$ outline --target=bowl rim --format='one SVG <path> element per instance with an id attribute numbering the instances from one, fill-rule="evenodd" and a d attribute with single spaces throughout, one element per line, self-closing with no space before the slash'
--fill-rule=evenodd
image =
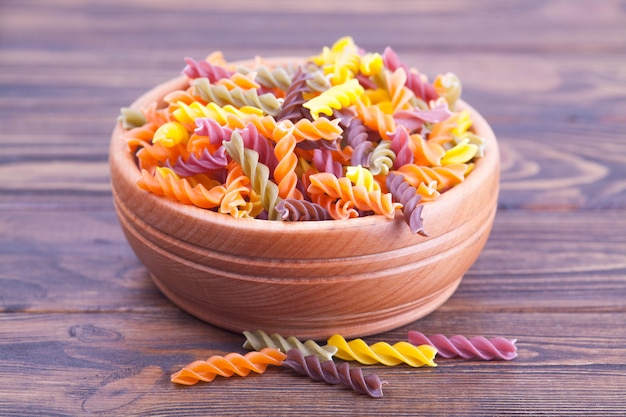
<path id="1" fill-rule="evenodd" d="M 370 226 L 378 226 L 396 221 L 404 221 L 402 213 L 398 210 L 393 220 L 381 215 L 372 215 L 342 220 L 300 221 L 278 221 L 250 218 L 235 218 L 229 215 L 175 201 L 138 188 L 136 181 L 141 175 L 133 154 L 128 149 L 122 135 L 126 131 L 118 120 L 111 135 L 109 154 L 110 169 L 119 168 L 125 181 L 133 184 L 156 210 L 163 210 L 169 212 L 178 212 L 182 216 L 201 222 L 219 223 L 224 228 L 244 228 L 249 231 L 292 233 L 342 229 L 366 228 Z M 497 175 L 499 175 L 499 152 L 497 140 L 491 126 L 477 110 L 460 98 L 457 103 L 458 110 L 468 110 L 471 117 L 473 130 L 486 140 L 484 155 L 474 161 L 475 166 L 462 182 L 443 193 L 433 201 L 423 202 L 423 216 L 440 205 L 453 204 L 455 199 L 461 198 L 463 189 L 477 187 L 480 182 L 487 183 L 488 176 L 495 174 L 489 167 L 498 166 Z M 184 75 L 179 75 L 155 86 L 143 94 L 129 106 L 136 109 L 144 107 L 156 100 L 159 107 L 164 105 L 163 98 L 167 93 L 185 86 L 189 79 Z M 282 63 L 296 63 L 302 61 L 304 57 L 264 57 L 263 62 L 275 65 Z M 244 60 L 230 63 L 231 66 L 251 65 L 255 60 Z"/>

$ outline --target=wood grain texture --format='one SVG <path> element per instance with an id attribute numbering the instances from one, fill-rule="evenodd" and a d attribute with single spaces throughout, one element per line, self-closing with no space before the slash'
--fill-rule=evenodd
<path id="1" fill-rule="evenodd" d="M 210 413 L 240 415 L 327 415 L 330 411 L 358 415 L 466 415 L 539 414 L 616 413 L 622 409 L 622 394 L 626 384 L 626 361 L 622 348 L 626 333 L 622 314 L 569 313 L 553 314 L 495 313 L 487 317 L 481 312 L 466 312 L 462 317 L 436 313 L 415 324 L 365 339 L 369 344 L 381 340 L 402 340 L 410 329 L 419 328 L 424 332 L 437 332 L 440 328 L 472 334 L 489 330 L 488 335 L 519 336 L 517 359 L 507 362 L 481 362 L 439 358 L 437 368 L 367 366 L 364 371 L 377 373 L 388 384 L 384 386 L 385 398 L 376 400 L 357 395 L 348 389 L 312 382 L 285 369 L 273 367 L 262 375 L 218 379 L 192 387 L 179 387 L 169 382 L 169 376 L 192 361 L 229 351 L 245 352 L 241 347 L 244 337 L 207 326 L 183 314 L 167 312 L 163 313 L 75 314 L 70 317 L 56 314 L 15 314 L 1 319 L 0 348 L 10 356 L 0 359 L 6 373 L 0 381 L 1 392 L 0 411 L 9 415 L 23 410 L 23 402 L 34 404 L 37 398 L 42 404 L 31 410 L 48 414 L 77 414 L 100 412 L 129 415 L 166 413 L 189 415 Z M 20 384 L 12 383 L 9 372 L 19 375 Z M 262 401 L 269 395 L 280 396 L 280 401 Z M 590 379 L 603 390 L 590 390 Z M 581 337 L 580 328 L 590 329 Z M 446 396 L 446 392 L 463 394 Z"/>
<path id="2" fill-rule="evenodd" d="M 626 43 L 626 4 L 623 0 L 443 1 L 318 1 L 314 2 L 233 0 L 212 2 L 148 0 L 85 1 L 0 0 L 0 265 L 0 415 L 239 415 L 305 415 L 622 416 L 626 409 L 626 182 Z M 391 45 L 405 61 L 432 77 L 439 72 L 454 71 L 464 83 L 464 97 L 489 121 L 499 139 L 502 162 L 499 208 L 489 242 L 453 297 L 433 314 L 398 329 L 366 338 L 367 342 L 402 340 L 411 329 L 429 333 L 500 336 L 518 339 L 519 357 L 506 363 L 439 359 L 437 369 L 368 367 L 386 381 L 385 398 L 374 400 L 345 389 L 314 382 L 277 367 L 255 377 L 219 379 L 210 384 L 181 388 L 169 383 L 169 375 L 191 361 L 242 349 L 243 336 L 214 328 L 178 310 L 155 287 L 125 241 L 114 212 L 107 164 L 109 139 L 118 111 L 152 86 L 178 75 L 184 55 L 200 59 L 218 48 L 232 61 L 257 55 L 307 55 L 347 34 L 369 51 Z"/>

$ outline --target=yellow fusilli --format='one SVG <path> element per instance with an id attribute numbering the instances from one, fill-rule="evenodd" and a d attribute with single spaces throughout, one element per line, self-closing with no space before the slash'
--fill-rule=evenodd
<path id="1" fill-rule="evenodd" d="M 415 346 L 408 342 L 403 341 L 391 345 L 385 342 L 379 342 L 369 346 L 366 342 L 361 339 L 355 339 L 348 342 L 341 335 L 335 334 L 328 339 L 328 344 L 339 348 L 335 356 L 340 359 L 347 360 L 354 360 L 366 365 L 381 364 L 389 366 L 394 366 L 403 363 L 413 367 L 431 366 L 433 367 L 437 366 L 433 359 L 438 351 L 435 347 L 428 345 Z"/>

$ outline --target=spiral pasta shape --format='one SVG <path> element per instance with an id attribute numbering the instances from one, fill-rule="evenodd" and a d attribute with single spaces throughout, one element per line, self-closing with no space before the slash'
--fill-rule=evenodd
<path id="1" fill-rule="evenodd" d="M 297 338 L 293 336 L 284 337 L 278 333 L 268 334 L 260 329 L 253 332 L 249 331 L 243 331 L 246 340 L 243 345 L 245 349 L 258 351 L 266 347 L 277 349 L 286 354 L 290 350 L 294 349 L 298 350 L 305 356 L 314 355 L 323 361 L 327 361 L 332 360 L 332 356 L 336 353 L 337 348 L 329 345 L 321 346 L 313 340 L 308 340 L 303 343 Z"/>
<path id="2" fill-rule="evenodd" d="M 165 123 L 170 121 L 174 121 L 173 115 L 171 113 L 167 108 L 158 108 L 156 102 L 153 102 L 141 109 L 146 119 L 147 124 L 153 124 L 159 126 Z"/>
<path id="3" fill-rule="evenodd" d="M 182 102 L 178 102 L 179 108 L 173 112 L 173 116 L 181 123 L 186 124 L 194 123 L 196 118 L 210 118 L 215 120 L 221 125 L 227 125 L 230 118 L 235 117 L 239 119 L 243 119 L 250 115 L 263 116 L 263 110 L 250 106 L 246 106 L 239 108 L 230 105 L 226 105 L 222 107 L 213 102 L 208 103 L 206 106 L 198 102 L 188 105 Z"/>
<path id="4" fill-rule="evenodd" d="M 459 164 L 463 164 L 468 162 L 473 159 L 476 154 L 478 150 L 478 146 L 471 143 L 469 138 L 464 138 L 453 147 L 447 150 L 441 160 L 441 165 Z"/>
<path id="5" fill-rule="evenodd" d="M 294 127 L 283 128 L 278 125 L 274 132 L 273 138 L 277 141 L 274 149 L 274 153 L 278 162 L 274 172 L 274 178 L 278 186 L 278 196 L 283 199 L 287 198 L 302 199 L 303 197 L 302 193 L 296 188 L 298 180 L 295 170 L 298 163 L 298 158 L 294 152 L 296 145 L 296 140 L 293 134 Z"/>
<path id="6" fill-rule="evenodd" d="M 264 64 L 255 68 L 256 75 L 254 80 L 264 87 L 271 89 L 277 89 L 283 91 L 288 91 L 291 86 L 292 78 L 285 68 L 281 67 L 275 68 L 270 68 Z"/>
<path id="7" fill-rule="evenodd" d="M 431 126 L 431 130 L 427 137 L 429 142 L 440 144 L 443 147 L 453 147 L 456 143 L 453 138 L 463 136 L 468 130 L 472 123 L 469 112 L 464 110 L 464 111 L 451 115 L 450 117 L 442 121 Z"/>
<path id="8" fill-rule="evenodd" d="M 218 210 L 220 213 L 229 214 L 235 218 L 251 217 L 248 214 L 252 207 L 252 203 L 247 201 L 242 194 L 250 191 L 246 186 L 241 184 L 250 181 L 243 175 L 239 180 L 226 187 L 226 189 Z"/>
<path id="9" fill-rule="evenodd" d="M 333 219 L 338 220 L 346 220 L 350 218 L 355 218 L 359 216 L 358 212 L 354 207 L 354 202 L 350 200 L 337 199 L 324 194 L 312 194 L 311 197 L 312 201 L 320 206 L 328 212 Z"/>
<path id="10" fill-rule="evenodd" d="M 378 74 L 383 70 L 384 66 L 384 62 L 381 55 L 378 53 L 365 53 L 360 59 L 359 72 L 363 75 L 367 77 Z"/>
<path id="11" fill-rule="evenodd" d="M 347 36 L 337 40 L 330 48 L 324 47 L 321 54 L 311 58 L 313 62 L 323 68 L 325 74 L 330 75 L 330 80 L 333 85 L 339 85 L 353 78 L 359 72 L 361 59 L 358 49 L 351 37 Z"/>
<path id="12" fill-rule="evenodd" d="M 436 181 L 436 189 L 441 192 L 458 184 L 464 180 L 465 174 L 468 168 L 466 164 L 451 164 L 444 167 L 437 167 L 419 166 L 415 164 L 408 164 L 399 168 L 397 171 L 404 175 L 406 181 L 415 188 L 419 188 L 420 184 L 429 184 Z"/>
<path id="13" fill-rule="evenodd" d="M 236 375 L 244 377 L 249 375 L 249 372 L 264 373 L 269 365 L 273 365 L 280 366 L 286 358 L 285 354 L 276 349 L 270 348 L 265 348 L 260 351 L 255 351 L 249 352 L 245 355 L 233 352 L 223 356 L 219 355 L 214 355 L 203 361 L 195 361 L 186 366 L 171 376 L 172 382 L 184 385 L 193 385 L 200 381 L 209 382 L 213 381 L 216 376 L 229 377 Z"/>
<path id="14" fill-rule="evenodd" d="M 399 125 L 396 131 L 389 135 L 390 143 L 390 149 L 394 152 L 395 158 L 391 168 L 397 169 L 402 166 L 414 162 L 414 156 L 410 144 L 410 136 L 406 127 Z"/>
<path id="15" fill-rule="evenodd" d="M 394 199 L 402 204 L 402 210 L 405 221 L 409 226 L 412 233 L 416 233 L 425 236 L 429 236 L 425 231 L 421 214 L 423 207 L 420 203 L 422 199 L 416 188 L 411 186 L 407 183 L 402 175 L 391 172 L 386 176 L 386 184 L 387 188 L 392 195 Z"/>
<path id="16" fill-rule="evenodd" d="M 371 154 L 375 146 L 373 142 L 369 141 L 365 141 L 355 146 L 352 150 L 351 158 L 350 159 L 350 163 L 367 167 L 369 167 Z"/>
<path id="17" fill-rule="evenodd" d="M 208 61 L 197 61 L 187 56 L 184 60 L 186 65 L 182 72 L 183 74 L 192 79 L 203 77 L 208 78 L 211 82 L 215 82 L 223 78 L 228 78 L 231 76 L 232 72 L 221 66 L 212 63 Z"/>
<path id="18" fill-rule="evenodd" d="M 307 82 L 308 74 L 303 71 L 302 67 L 298 67 L 297 71 L 294 75 L 290 87 L 286 90 L 286 94 L 281 111 L 276 117 L 277 121 L 288 119 L 294 123 L 303 118 L 312 119 L 312 117 L 309 111 L 303 107 L 305 101 L 304 94 L 310 91 Z"/>
<path id="19" fill-rule="evenodd" d="M 254 124 L 249 123 L 242 129 L 238 129 L 243 141 L 244 147 L 256 151 L 259 155 L 259 161 L 268 167 L 271 173 L 275 171 L 278 164 L 278 160 L 274 153 L 274 148 L 268 140 L 259 133 Z"/>
<path id="20" fill-rule="evenodd" d="M 354 148 L 360 144 L 370 139 L 367 129 L 361 120 L 353 116 L 346 125 L 344 129 L 343 136 L 343 143 L 347 146 Z"/>
<path id="21" fill-rule="evenodd" d="M 154 134 L 158 127 L 158 125 L 151 123 L 147 123 L 142 126 L 132 128 L 122 134 L 121 138 L 126 143 L 129 152 L 133 153 L 142 148 L 147 143 L 152 142 L 152 138 Z M 162 144 L 161 147 L 166 148 Z"/>
<path id="22" fill-rule="evenodd" d="M 141 110 L 130 107 L 122 107 L 120 110 L 120 114 L 117 119 L 121 124 L 124 129 L 130 129 L 142 126 L 147 123 L 146 118 L 144 114 Z"/>
<path id="23" fill-rule="evenodd" d="M 318 194 L 325 194 L 332 198 L 347 201 L 351 201 L 357 209 L 365 211 L 372 211 L 377 214 L 381 214 L 388 218 L 393 218 L 395 215 L 395 210 L 401 207 L 401 203 L 396 203 L 392 201 L 391 193 L 382 193 L 380 189 L 375 189 L 368 191 L 366 187 L 361 185 L 352 185 L 351 181 L 345 177 L 338 178 L 332 174 L 328 173 L 313 174 L 309 178 L 311 184 L 308 188 L 308 192 L 313 195 Z"/>
<path id="24" fill-rule="evenodd" d="M 465 359 L 469 359 L 478 358 L 484 360 L 491 360 L 496 359 L 507 360 L 511 360 L 517 357 L 517 347 L 515 346 L 516 340 L 511 340 L 501 337 L 497 337 L 489 339 L 479 336 L 468 338 L 460 335 L 456 335 L 449 338 L 441 334 L 436 334 L 429 337 L 420 332 L 411 330 L 408 334 L 408 338 L 409 342 L 415 345 L 422 345 L 427 344 L 432 346 L 439 350 L 437 354 L 445 358 L 461 357 Z"/>
<path id="25" fill-rule="evenodd" d="M 464 133 L 459 137 L 454 137 L 455 142 L 457 144 L 466 139 L 468 140 L 470 144 L 476 146 L 475 158 L 480 158 L 484 157 L 485 152 L 486 142 L 485 138 L 474 133 L 474 132 L 469 131 Z"/>
<path id="26" fill-rule="evenodd" d="M 285 199 L 276 204 L 276 209 L 279 214 L 281 220 L 286 221 L 312 221 L 333 220 L 330 212 L 320 205 L 316 203 L 307 200 L 293 199 Z"/>
<path id="27" fill-rule="evenodd" d="M 375 398 L 379 398 L 383 396 L 383 392 L 382 387 L 384 382 L 375 374 L 364 375 L 361 368 L 351 367 L 347 363 L 343 363 L 336 365 L 332 360 L 326 361 L 321 361 L 316 355 L 309 355 L 307 356 L 297 349 L 292 349 L 287 352 L 286 358 L 282 363 L 282 365 L 291 369 L 301 375 L 307 375 L 315 381 L 323 381 L 332 385 L 342 385 L 352 389 L 358 393 L 365 394 Z"/>
<path id="28" fill-rule="evenodd" d="M 448 107 L 447 103 L 443 100 L 438 99 L 437 101 L 431 101 L 431 107 L 422 109 L 423 108 L 416 108 L 396 111 L 392 114 L 397 125 L 404 125 L 410 132 L 421 133 L 424 129 L 426 124 L 439 123 L 444 121 L 449 118 L 452 114 Z"/>
<path id="29" fill-rule="evenodd" d="M 220 204 L 225 192 L 225 187 L 214 182 L 208 189 L 204 184 L 200 183 L 192 185 L 189 178 L 180 178 L 172 171 L 167 168 L 157 168 L 154 177 L 147 170 L 143 169 L 141 173 L 141 177 L 137 182 L 139 187 L 154 194 L 161 195 L 182 203 L 208 209 L 218 207 Z"/>
<path id="30" fill-rule="evenodd" d="M 146 125 L 136 128 L 130 130 L 123 136 L 127 143 L 129 150 L 134 153 L 138 161 L 139 168 L 153 171 L 155 167 L 160 166 L 169 162 L 174 162 L 178 157 L 187 158 L 189 154 L 184 145 L 176 145 L 171 147 L 167 147 L 162 143 L 158 142 L 154 144 L 150 143 L 157 126 L 151 123 L 147 123 Z"/>
<path id="31" fill-rule="evenodd" d="M 270 68 L 265 65 L 262 65 L 255 67 L 254 72 L 256 73 L 255 80 L 261 86 L 271 89 L 276 89 L 284 91 L 288 91 L 292 83 L 292 77 L 284 67 Z"/>
<path id="32" fill-rule="evenodd" d="M 338 161 L 333 158 L 333 152 L 327 149 L 313 149 L 313 159 L 312 157 L 313 166 L 320 172 L 328 172 L 338 177 L 343 176 L 343 165 Z"/>
<path id="33" fill-rule="evenodd" d="M 363 102 L 367 100 L 370 105 L 375 105 L 379 107 L 383 112 L 391 114 L 393 111 L 390 92 L 385 81 L 385 88 L 379 88 L 381 87 L 369 89 L 363 94 L 362 98 Z"/>
<path id="34" fill-rule="evenodd" d="M 180 155 L 173 166 L 168 160 L 165 164 L 172 169 L 176 174 L 182 176 L 190 176 L 224 168 L 227 166 L 226 150 L 223 146 L 219 146 L 212 154 L 206 147 L 199 156 L 191 153 L 186 161 Z"/>
<path id="35" fill-rule="evenodd" d="M 365 126 L 373 130 L 377 131 L 382 138 L 388 140 L 389 138 L 389 133 L 395 132 L 396 128 L 395 121 L 392 114 L 386 113 L 378 106 L 372 105 L 368 99 L 365 96 L 363 100 L 359 99 L 356 100 L 356 111 Z"/>
<path id="36" fill-rule="evenodd" d="M 234 161 L 230 163 L 228 175 L 225 182 L 225 191 L 219 207 L 218 211 L 236 218 L 255 217 L 263 210 L 260 197 L 253 191 L 249 185 L 250 181 L 243 173 L 241 166 Z"/>
<path id="37" fill-rule="evenodd" d="M 250 180 L 254 191 L 261 196 L 261 200 L 263 207 L 268 213 L 268 218 L 272 220 L 277 220 L 278 216 L 275 207 L 280 200 L 278 193 L 278 186 L 269 179 L 270 172 L 267 166 L 259 162 L 259 155 L 256 151 L 245 148 L 240 131 L 235 130 L 232 135 L 230 140 L 223 143 L 228 153 L 234 161 L 241 165 L 244 173 Z"/>
<path id="38" fill-rule="evenodd" d="M 166 165 L 170 164 L 170 158 L 182 158 L 182 149 L 179 147 L 176 152 L 172 152 L 172 148 L 167 148 L 161 144 L 152 144 L 142 141 L 135 142 L 134 140 L 129 143 L 136 143 L 142 147 L 136 152 L 136 156 L 139 168 L 148 170 L 148 171 L 153 172 L 156 167 L 161 166 L 165 163 Z"/>
<path id="39" fill-rule="evenodd" d="M 337 110 L 355 104 L 357 100 L 365 91 L 356 79 L 351 79 L 342 84 L 336 85 L 323 92 L 318 96 L 306 101 L 302 106 L 310 110 L 313 119 L 318 119 L 321 113 L 332 117 L 333 109 Z"/>
<path id="40" fill-rule="evenodd" d="M 199 136 L 204 136 L 209 138 L 209 142 L 214 145 L 221 145 L 224 141 L 229 139 L 232 134 L 232 129 L 226 126 L 222 126 L 216 121 L 207 117 L 203 117 L 201 118 L 196 118 L 195 121 L 196 126 L 194 133 Z"/>
<path id="41" fill-rule="evenodd" d="M 122 138 L 127 144 L 129 148 L 129 151 L 133 152 L 142 144 L 146 142 L 151 142 L 155 132 L 159 125 L 152 123 L 147 123 L 141 126 L 133 128 L 127 131 L 122 134 Z"/>
<path id="42" fill-rule="evenodd" d="M 332 346 L 336 346 L 338 350 L 334 357 L 345 360 L 355 360 L 365 365 L 382 364 L 388 366 L 394 366 L 404 363 L 412 367 L 432 366 L 433 367 L 437 366 L 433 359 L 437 352 L 436 348 L 428 345 L 415 346 L 407 342 L 402 341 L 391 345 L 385 342 L 378 342 L 370 346 L 360 338 L 347 342 L 341 335 L 335 334 L 328 339 L 328 344 Z"/>
<path id="43" fill-rule="evenodd" d="M 259 95 L 256 89 L 253 88 L 247 89 L 237 86 L 231 89 L 229 89 L 223 85 L 215 84 L 211 84 L 207 78 L 198 78 L 193 81 L 194 95 L 198 96 L 206 102 L 213 102 L 222 107 L 228 105 L 239 107 L 251 106 L 262 110 L 264 114 L 275 116 L 279 114 L 282 108 L 281 104 L 274 94 L 268 93 Z"/>
<path id="44" fill-rule="evenodd" d="M 442 164 L 442 159 L 446 153 L 445 149 L 440 144 L 425 140 L 422 135 L 416 133 L 410 135 L 408 144 L 413 153 L 413 162 L 417 165 L 432 167 L 436 167 Z"/>
<path id="45" fill-rule="evenodd" d="M 298 143 L 306 140 L 311 141 L 317 141 L 321 140 L 334 141 L 340 138 L 343 130 L 339 127 L 339 120 L 330 120 L 326 118 L 320 118 L 313 121 L 306 119 L 302 119 L 295 123 L 295 124 L 286 119 L 281 121 L 284 128 L 294 125 L 294 129 L 293 133 Z M 227 114 L 225 125 L 231 128 L 244 128 L 248 123 L 252 123 L 261 135 L 267 138 L 271 138 L 276 128 L 278 123 L 274 117 L 270 116 L 260 116 L 256 114 L 245 115 L 242 117 L 232 114 Z"/>
<path id="46" fill-rule="evenodd" d="M 307 69 L 306 74 L 307 72 L 306 84 L 309 90 L 313 93 L 320 93 L 327 90 L 332 86 L 327 76 L 315 66 L 311 66 L 315 69 Z"/>
<path id="47" fill-rule="evenodd" d="M 253 78 L 239 72 L 235 72 L 228 78 L 223 78 L 216 81 L 216 84 L 226 87 L 229 90 L 240 88 L 244 90 L 254 89 L 256 90 L 260 88 L 260 86 Z"/>
<path id="48" fill-rule="evenodd" d="M 382 56 L 384 64 L 389 70 L 394 71 L 399 68 L 403 68 L 407 75 L 406 86 L 414 93 L 416 97 L 427 103 L 437 98 L 437 94 L 433 86 L 429 84 L 423 75 L 416 70 L 411 71 L 405 64 L 401 62 L 398 56 L 392 48 L 386 47 Z"/>
<path id="49" fill-rule="evenodd" d="M 316 141 L 321 140 L 334 142 L 341 137 L 342 130 L 339 126 L 339 120 L 331 120 L 324 118 L 319 118 L 319 119 L 311 121 L 307 119 L 302 119 L 294 124 L 294 135 L 299 143 L 305 140 L 312 141 Z"/>
<path id="50" fill-rule="evenodd" d="M 387 140 L 382 140 L 372 151 L 369 157 L 369 162 L 368 167 L 373 175 L 387 175 L 394 164 L 396 156 L 391 147 L 391 141 Z"/>
<path id="51" fill-rule="evenodd" d="M 190 104 L 194 102 L 194 101 L 198 101 L 198 97 L 193 94 L 193 89 L 194 88 L 190 87 L 184 90 L 175 90 L 166 94 L 163 98 L 164 102 L 168 103 L 168 112 L 171 112 L 177 108 L 178 108 L 178 102 L 183 102 L 186 104 Z"/>
<path id="52" fill-rule="evenodd" d="M 361 166 L 348 166 L 346 169 L 346 177 L 356 186 L 360 186 L 365 187 L 366 191 L 380 190 L 381 188 L 374 178 L 373 174 L 370 170 L 366 169 Z"/>
<path id="53" fill-rule="evenodd" d="M 406 87 L 407 75 L 405 69 L 400 67 L 394 71 L 387 74 L 387 85 L 388 93 L 391 99 L 391 104 L 392 114 L 400 110 L 406 110 L 410 108 L 410 100 L 414 97 L 414 93 L 410 89 Z"/>
<path id="54" fill-rule="evenodd" d="M 445 99 L 450 109 L 455 109 L 456 104 L 462 93 L 462 87 L 460 79 L 455 74 L 448 72 L 449 73 L 437 75 L 433 83 L 433 87 L 435 90 L 436 94 Z"/>

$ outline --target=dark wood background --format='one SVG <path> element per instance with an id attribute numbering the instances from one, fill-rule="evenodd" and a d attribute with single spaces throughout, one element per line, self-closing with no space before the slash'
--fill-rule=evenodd
<path id="1" fill-rule="evenodd" d="M 299 1 L 26 0 L 0 0 L 0 415 L 364 415 L 498 416 L 503 415 L 624 415 L 626 402 L 626 1 L 613 0 L 567 0 Z M 464 98 L 488 118 L 501 142 L 502 186 L 494 230 L 483 253 L 452 298 L 436 312 L 403 328 L 366 338 L 367 342 L 404 340 L 409 329 L 430 333 L 501 336 L 518 339 L 519 357 L 507 363 L 440 359 L 438 368 L 417 370 L 402 366 L 370 368 L 387 381 L 384 398 L 375 400 L 274 368 L 261 376 L 217 380 L 184 389 L 169 382 L 169 375 L 190 361 L 241 349 L 242 336 L 215 328 L 183 313 L 159 293 L 124 239 L 112 206 L 107 160 L 110 134 L 119 110 L 147 89 L 180 73 L 184 55 L 201 59 L 214 50 L 222 50 L 229 61 L 258 55 L 310 55 L 344 35 L 352 35 L 359 46 L 378 52 L 391 45 L 405 61 L 431 76 L 453 70 L 464 83 Z"/>

